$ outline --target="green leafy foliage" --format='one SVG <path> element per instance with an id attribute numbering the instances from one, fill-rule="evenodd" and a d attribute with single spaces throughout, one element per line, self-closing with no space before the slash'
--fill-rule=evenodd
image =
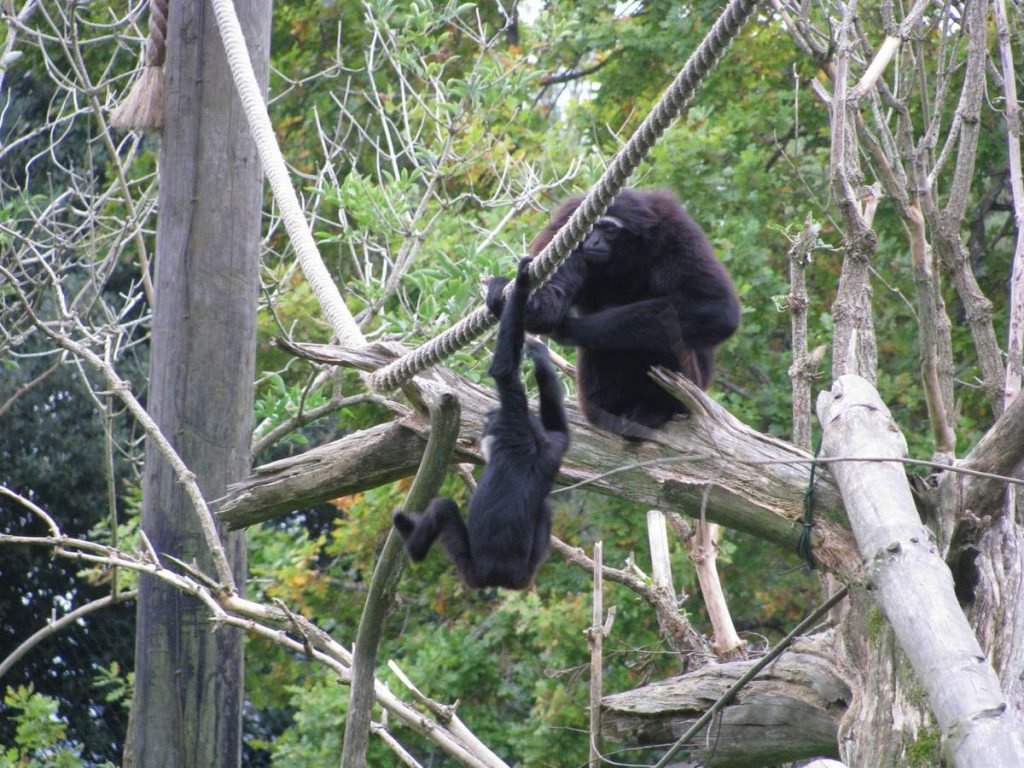
<path id="1" fill-rule="evenodd" d="M 520 45 L 482 50 L 458 30 L 453 6 L 424 15 L 418 6 L 374 3 L 378 26 L 396 39 L 397 67 L 378 63 L 354 74 L 375 89 L 364 104 L 346 94 L 345 109 L 379 127 L 376 147 L 403 139 L 403 124 L 380 119 L 428 120 L 406 156 L 382 163 L 354 141 L 338 174 L 339 184 L 324 193 L 316 233 L 367 332 L 416 344 L 448 328 L 479 305 L 481 281 L 491 274 L 506 274 L 547 218 L 543 211 L 527 211 L 506 220 L 507 208 L 482 204 L 498 187 L 497 170 L 515 175 L 530 161 L 534 172 L 571 179 L 538 203 L 548 209 L 562 196 L 585 190 L 617 148 L 616 137 L 637 123 L 718 9 L 662 7 L 640 17 L 620 19 L 596 2 L 548 7 L 534 26 L 520 28 Z M 743 332 L 728 343 L 716 394 L 743 419 L 761 429 L 788 434 L 788 383 L 777 361 L 786 351 L 788 318 L 774 309 L 773 297 L 786 291 L 788 241 L 775 225 L 800 226 L 807 211 L 806 178 L 828 151 L 820 114 L 802 114 L 801 131 L 785 162 L 774 159 L 793 124 L 792 112 L 767 113 L 768 98 L 736 100 L 735 92 L 772 86 L 784 105 L 793 102 L 784 38 L 762 28 L 734 48 L 724 73 L 656 149 L 637 183 L 673 187 L 706 229 L 734 275 L 745 305 Z M 440 546 L 424 562 L 406 566 L 379 659 L 393 659 L 424 693 L 444 703 L 459 700 L 459 715 L 480 738 L 511 764 L 574 765 L 585 763 L 588 648 L 584 631 L 590 624 L 590 576 L 554 558 L 541 569 L 535 593 L 463 591 Z M 280 600 L 344 638 L 353 637 L 370 571 L 405 489 L 398 484 L 332 502 L 333 517 L 313 533 L 298 524 L 267 525 L 250 532 L 250 568 L 257 595 Z M 317 765 L 337 756 L 348 691 L 328 675 L 262 642 L 251 642 L 247 652 L 247 690 L 264 723 L 278 723 L 274 736 L 248 745 L 272 765 Z M 786 630 L 816 598 L 816 583 L 794 557 L 756 541 L 727 534 L 721 568 L 730 600 L 755 645 Z M 606 642 L 605 690 L 620 690 L 679 671 L 679 660 L 663 646 L 652 611 L 624 588 L 608 584 L 605 602 L 618 610 L 612 635 Z M 579 490 L 556 498 L 555 534 L 585 548 L 603 539 L 606 563 L 618 567 L 647 551 L 641 509 Z M 553 85 L 538 89 L 539 73 L 600 62 L 594 98 L 564 99 Z M 281 369 L 261 385 L 261 417 L 294 412 L 299 368 Z M 273 305 L 286 326 L 320 333 L 308 295 L 292 290 Z M 464 375 L 486 382 L 486 339 L 452 355 L 445 363 Z M 397 738 L 425 764 L 449 764 L 437 746 L 391 723 Z M 430 84 L 431 103 L 403 102 L 397 68 L 415 85 Z M 674 565 L 689 595 L 699 591 L 682 547 L 674 551 Z M 388 264 L 404 252 L 414 260 L 396 286 L 388 284 Z M 815 344 L 828 341 L 827 304 L 819 306 L 813 320 Z M 396 759 L 378 740 L 371 740 L 371 765 L 397 765 Z M 366 410 L 357 408 L 337 420 L 344 429 L 365 424 Z M 465 507 L 467 491 L 452 478 L 442 491 Z M 699 597 L 684 604 L 698 626 L 707 627 Z M 347 28 L 352 40 L 369 41 L 365 26 L 354 19 Z M 436 177 L 445 194 L 425 197 L 423 187 Z M 834 288 L 832 268 L 810 279 Z M 403 684 L 379 670 L 401 696 Z"/>
<path id="2" fill-rule="evenodd" d="M 81 756 L 81 746 L 67 740 L 67 723 L 58 716 L 58 703 L 56 699 L 34 692 L 30 685 L 5 688 L 4 705 L 12 711 L 15 724 L 14 744 L 0 748 L 0 767 L 8 768 L 84 768 L 88 765 L 113 768 L 113 763 L 89 764 Z"/>
<path id="3" fill-rule="evenodd" d="M 438 335 L 480 305 L 482 280 L 508 274 L 559 199 L 589 188 L 721 11 L 719 2 L 547 3 L 536 20 L 506 31 L 501 4 L 381 0 L 362 3 L 279 0 L 274 7 L 270 107 L 278 138 L 301 186 L 321 253 L 368 338 L 414 345 Z M 706 231 L 733 276 L 744 307 L 741 331 L 723 346 L 712 394 L 748 425 L 784 437 L 790 434 L 790 319 L 784 310 L 791 237 L 810 216 L 819 228 L 819 245 L 807 266 L 809 345 L 829 345 L 843 244 L 829 185 L 827 110 L 809 94 L 808 82 L 821 76 L 773 17 L 753 21 L 700 89 L 688 111 L 663 137 L 631 184 L 673 188 Z M 393 659 L 429 697 L 459 704 L 459 716 L 510 764 L 575 766 L 586 762 L 587 646 L 583 632 L 590 623 L 590 576 L 554 558 L 541 569 L 534 593 L 466 592 L 438 546 L 426 561 L 405 568 L 380 659 Z M 409 484 L 402 482 L 348 497 L 249 530 L 249 597 L 282 603 L 349 643 L 355 634 L 370 572 Z M 98 462 L 101 429 L 95 404 L 62 368 L 49 387 L 0 417 L 5 484 L 38 489 L 37 501 L 62 513 L 65 530 L 131 549 L 139 544 L 138 521 L 123 515 L 112 530 Z M 83 765 L 90 697 L 119 713 L 130 699 L 130 616 L 86 622 L 90 634 L 106 628 L 124 647 L 117 662 L 95 647 L 76 656 L 42 653 L 25 662 L 27 678 L 62 687 L 60 700 L 23 686 L 8 689 L 4 705 L 15 725 L 4 765 Z M 247 765 L 309 766 L 336 763 L 349 692 L 331 673 L 258 638 L 247 648 Z M 318 381 L 314 368 L 271 345 L 274 336 L 329 343 L 332 335 L 276 221 L 270 219 L 263 254 L 255 421 L 261 434 L 297 419 L 337 395 L 366 391 L 352 370 Z M 931 451 L 919 379 L 913 285 L 901 223 L 888 201 L 878 208 L 874 295 L 881 367 L 877 383 L 909 439 L 912 456 Z M 725 533 L 720 568 L 736 622 L 754 646 L 776 639 L 818 601 L 818 584 L 793 555 L 739 533 Z M 45 134 L 29 134 L 3 157 L 0 250 L 31 229 L 61 192 L 60 169 L 89 167 L 98 182 L 116 171 L 88 118 L 69 123 L 70 139 L 48 153 Z M 651 610 L 624 588 L 607 584 L 605 602 L 618 610 L 606 648 L 605 688 L 618 691 L 680 670 L 680 662 L 661 641 Z M 556 494 L 555 534 L 585 550 L 601 539 L 608 565 L 644 564 L 643 509 L 585 491 Z M 108 589 L 110 573 L 19 552 L 12 571 L 35 579 L 9 579 L 7 644 L 68 601 Z M 59 29 L 46 29 L 39 51 L 10 62 L 14 87 L 0 140 L 32 124 L 59 102 L 45 71 L 68 64 Z M 288 431 L 255 460 L 277 458 L 392 418 L 380 399 L 367 399 Z M 951 290 L 961 445 L 971 445 L 991 422 L 961 307 Z M 998 333 L 1003 334 L 1009 226 L 973 245 L 976 274 L 996 308 Z M 86 66 L 127 73 L 136 63 L 121 41 L 82 46 Z M 445 360 L 453 370 L 485 384 L 490 339 L 486 336 Z M 984 114 L 978 164 L 994 180 L 1004 159 L 995 111 Z M 672 566 L 687 598 L 682 607 L 699 629 L 708 629 L 686 554 L 677 545 Z M 91 213 L 90 236 L 120 231 L 130 217 L 125 201 L 114 194 Z M 395 734 L 426 765 L 452 764 L 429 741 L 391 721 Z M 127 182 L 134 190 L 153 181 L 156 142 L 142 140 Z M 33 364 L 4 359 L 0 403 L 40 372 Z M 119 509 L 137 510 L 142 487 L 125 462 L 118 466 Z M 82 24 L 103 25 L 113 3 L 72 4 Z M 127 254 L 107 287 L 114 296 L 138 274 Z M 464 506 L 470 492 L 454 475 L 441 490 Z M 389 749 L 374 739 L 369 764 L 397 765 Z M 92 241 L 80 249 L 83 264 L 102 249 Z M 980 198 L 972 200 L 980 230 L 987 221 Z M 382 667 L 381 675 L 400 696 L 405 687 Z M 19 530 L 39 523 L 11 513 Z M 11 300 L 10 286 L 0 285 L 0 302 Z M 148 220 L 140 237 L 152 249 Z"/>

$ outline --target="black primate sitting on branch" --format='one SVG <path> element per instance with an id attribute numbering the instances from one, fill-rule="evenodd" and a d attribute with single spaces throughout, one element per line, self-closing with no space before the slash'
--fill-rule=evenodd
<path id="1" fill-rule="evenodd" d="M 580 406 L 587 418 L 597 426 L 631 438 L 645 437 L 675 414 L 686 412 L 685 406 L 650 379 L 647 371 L 656 365 L 680 372 L 703 389 L 709 385 L 713 370 L 715 347 L 731 336 L 739 325 L 740 305 L 727 271 L 715 256 L 707 237 L 670 192 L 623 190 L 582 243 L 559 267 L 547 284 L 533 292 L 528 302 L 525 325 L 530 332 L 550 334 L 557 342 L 577 346 L 577 387 Z M 530 247 L 534 255 L 542 251 L 583 200 L 576 197 L 564 203 Z M 502 291 L 490 290 L 487 304 L 494 314 L 502 313 Z M 492 286 L 504 287 L 507 278 L 492 278 Z"/>
<path id="2" fill-rule="evenodd" d="M 440 537 L 463 582 L 470 588 L 499 587 L 522 589 L 529 587 L 548 550 L 552 515 L 546 501 L 569 441 L 569 429 L 563 406 L 563 392 L 544 345 L 534 341 L 528 345 L 540 394 L 540 418 L 531 413 L 519 371 L 524 343 L 524 313 L 529 292 L 528 258 L 520 262 L 512 295 L 502 313 L 495 351 L 489 373 L 495 380 L 500 406 L 488 415 L 480 445 L 486 464 L 476 490 L 469 503 L 468 527 L 453 500 L 435 497 L 422 515 L 411 515 L 399 510 L 392 517 L 411 560 L 423 560 L 436 537 Z M 491 284 L 489 293 L 502 289 L 504 285 Z"/>

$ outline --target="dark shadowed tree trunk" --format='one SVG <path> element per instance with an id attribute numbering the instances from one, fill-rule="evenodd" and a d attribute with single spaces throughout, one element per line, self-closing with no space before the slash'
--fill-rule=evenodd
<path id="1" fill-rule="evenodd" d="M 221 495 L 227 483 L 248 473 L 255 356 L 255 334 L 262 176 L 254 146 L 228 70 L 212 10 L 206 0 L 183 0 L 170 4 L 165 117 L 160 155 L 155 307 L 148 410 L 196 477 L 206 499 Z M 213 632 L 208 608 L 145 576 L 141 581 L 137 625 L 136 690 L 126 759 L 138 766 L 236 766 L 240 764 L 243 651 L 241 634 L 228 628 Z M 199 565 L 206 573 L 215 573 L 191 504 L 165 459 L 148 444 L 144 485 L 143 528 L 157 551 Z M 259 81 L 266 88 L 272 4 L 268 3 L 240 3 L 238 9 Z M 246 566 L 245 537 L 233 533 L 223 538 L 237 585 L 243 585 Z"/>

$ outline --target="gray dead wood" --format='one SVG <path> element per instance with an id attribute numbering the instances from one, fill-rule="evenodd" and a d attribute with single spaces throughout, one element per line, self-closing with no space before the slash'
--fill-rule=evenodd
<path id="1" fill-rule="evenodd" d="M 1024 477 L 1024 397 L 1018 397 L 999 417 L 994 424 L 966 457 L 956 464 L 965 468 L 1018 478 Z M 943 476 L 940 487 L 940 498 L 944 501 L 943 520 L 947 524 L 967 521 L 970 526 L 973 517 L 985 514 L 991 515 L 993 510 L 1002 507 L 1008 485 L 1003 481 L 949 472 Z"/>
<path id="2" fill-rule="evenodd" d="M 903 468 L 899 463 L 839 462 L 828 468 L 839 484 L 861 556 L 867 564 L 869 580 L 877 602 L 891 626 L 929 700 L 930 707 L 942 731 L 945 754 L 955 766 L 1024 765 L 1024 743 L 1020 724 L 1008 706 L 998 679 L 957 602 L 952 579 L 929 530 L 920 522 Z M 874 387 L 861 377 L 846 374 L 838 379 L 830 391 L 819 394 L 816 411 L 824 429 L 822 451 L 824 457 L 904 457 L 907 444 Z"/>
<path id="3" fill-rule="evenodd" d="M 751 681 L 694 740 L 693 750 L 686 756 L 702 765 L 733 768 L 762 766 L 821 756 L 838 757 L 838 727 L 851 693 L 831 660 L 831 632 L 803 640 Z M 660 745 L 677 740 L 756 660 L 747 660 L 708 665 L 694 672 L 606 697 L 602 701 L 603 735 L 607 739 L 635 745 Z"/>
<path id="4" fill-rule="evenodd" d="M 567 409 L 572 431 L 572 445 L 557 480 L 563 487 L 585 482 L 590 489 L 632 500 L 651 508 L 675 510 L 693 516 L 699 513 L 705 487 L 710 485 L 706 518 L 728 527 L 740 529 L 794 551 L 801 529 L 803 498 L 809 474 L 808 454 L 784 441 L 748 428 L 686 379 L 668 372 L 651 372 L 661 384 L 686 403 L 691 415 L 674 421 L 656 433 L 654 438 L 637 444 L 593 428 L 574 407 Z M 423 417 L 407 415 L 392 424 L 379 426 L 292 458 L 258 468 L 248 480 L 230 488 L 217 514 L 232 527 L 242 527 L 320 501 L 369 488 L 414 473 L 422 451 L 429 422 Z M 493 391 L 437 366 L 414 379 L 423 392 L 448 390 L 460 396 L 462 424 L 454 461 L 480 461 L 473 448 L 487 412 L 498 405 Z M 848 568 L 857 561 L 835 484 L 826 476 L 815 491 L 815 555 L 826 568 Z M 316 361 L 371 370 L 394 357 L 394 351 L 375 346 L 352 350 L 327 345 L 291 344 L 288 349 Z"/>
<path id="5" fill-rule="evenodd" d="M 401 419 L 354 433 L 336 441 L 309 450 L 302 454 L 268 463 L 257 468 L 243 481 L 229 486 L 227 495 L 220 501 L 216 516 L 231 529 L 239 529 L 335 498 L 359 492 L 410 476 L 416 471 L 426 445 L 425 430 L 412 429 Z"/>

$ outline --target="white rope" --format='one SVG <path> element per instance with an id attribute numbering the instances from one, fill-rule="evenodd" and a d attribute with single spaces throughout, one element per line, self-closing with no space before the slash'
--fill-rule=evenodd
<path id="1" fill-rule="evenodd" d="M 225 49 L 228 64 L 258 151 L 259 157 L 301 268 L 335 335 L 343 346 L 361 346 L 367 342 L 343 300 L 319 253 L 302 211 L 268 115 L 261 90 L 256 79 L 243 34 L 232 0 L 210 0 Z"/>

